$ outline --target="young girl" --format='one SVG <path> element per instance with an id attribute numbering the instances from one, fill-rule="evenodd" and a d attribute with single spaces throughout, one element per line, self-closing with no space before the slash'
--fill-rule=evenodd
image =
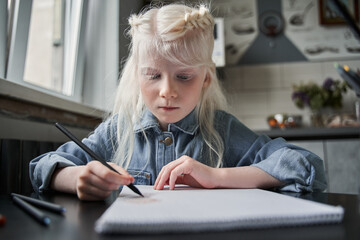
<path id="1" fill-rule="evenodd" d="M 69 142 L 61 146 L 57 151 L 44 154 L 31 161 L 30 166 L 31 181 L 35 189 L 41 192 L 51 189 L 77 194 L 78 198 L 86 200 L 97 200 L 106 198 L 112 191 L 130 183 L 154 185 L 154 189 L 162 190 L 166 184 L 172 190 L 176 184 L 185 184 L 196 187 L 209 188 L 270 188 L 277 187 L 281 190 L 294 192 L 323 190 L 327 187 L 322 160 L 309 151 L 287 143 L 281 138 L 273 140 L 266 136 L 259 136 L 247 128 L 233 116 L 224 111 L 226 102 L 215 73 L 215 65 L 212 60 L 214 20 L 206 6 L 195 8 L 174 4 L 151 9 L 138 15 L 132 15 L 129 20 L 132 43 L 129 56 L 123 71 L 118 88 L 112 115 L 96 128 L 93 134 L 82 140 L 86 145 L 111 163 L 122 175 L 118 175 L 90 157 L 73 142 Z"/>

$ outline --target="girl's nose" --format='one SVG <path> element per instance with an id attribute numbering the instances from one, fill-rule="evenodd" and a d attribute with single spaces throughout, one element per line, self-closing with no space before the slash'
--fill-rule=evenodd
<path id="1" fill-rule="evenodd" d="M 177 92 L 176 85 L 170 77 L 164 77 L 161 84 L 159 93 L 160 97 L 167 98 L 165 99 L 176 98 L 177 96 Z"/>

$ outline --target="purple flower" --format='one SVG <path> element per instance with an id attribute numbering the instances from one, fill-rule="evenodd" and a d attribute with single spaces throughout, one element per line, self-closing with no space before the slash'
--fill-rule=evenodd
<path id="1" fill-rule="evenodd" d="M 335 83 L 332 78 L 328 78 L 324 81 L 323 86 L 324 89 L 329 91 L 332 90 L 333 86 Z"/>
<path id="2" fill-rule="evenodd" d="M 299 91 L 297 91 L 293 93 L 292 96 L 292 97 L 293 102 L 296 98 L 297 99 L 301 100 L 304 104 L 308 105 L 310 104 L 310 100 L 308 96 L 305 92 Z"/>

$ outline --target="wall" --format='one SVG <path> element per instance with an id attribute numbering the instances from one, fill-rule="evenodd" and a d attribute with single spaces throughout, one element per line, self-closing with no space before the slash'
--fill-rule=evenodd
<path id="1" fill-rule="evenodd" d="M 221 70 L 225 90 L 226 90 L 231 112 L 253 130 L 263 130 L 268 129 L 266 118 L 270 115 L 278 113 L 302 114 L 305 125 L 309 125 L 310 119 L 310 111 L 298 109 L 291 100 L 292 85 L 312 81 L 321 85 L 328 76 L 337 79 L 341 79 L 334 67 L 334 59 L 348 59 L 335 61 L 341 64 L 349 65 L 352 69 L 360 69 L 360 56 L 353 53 L 346 53 L 349 55 L 341 55 L 337 53 L 327 53 L 311 55 L 305 55 L 300 50 L 317 44 L 328 45 L 335 45 L 340 49 L 348 44 L 345 39 L 345 35 L 349 33 L 346 26 L 324 26 L 319 23 L 319 1 L 315 0 L 302 1 L 298 0 L 259 0 L 255 1 L 249 0 L 240 1 L 232 0 L 215 0 L 213 6 L 215 15 L 224 18 L 225 24 L 225 49 L 233 49 L 229 46 L 237 46 L 236 54 L 228 50 L 226 54 L 227 67 Z M 268 36 L 259 30 L 261 16 L 266 13 L 281 13 L 284 24 L 284 30 L 275 36 Z M 343 111 L 349 113 L 354 113 L 354 101 L 358 98 L 350 91 L 345 95 Z M 297 25 L 292 25 L 290 19 L 298 13 L 303 12 L 308 8 L 303 24 Z M 254 31 L 237 33 L 236 27 L 250 28 Z M 358 41 L 351 37 L 354 44 L 358 45 Z"/>
<path id="2" fill-rule="evenodd" d="M 304 82 L 313 81 L 322 84 L 327 77 L 331 77 L 335 79 L 341 79 L 333 66 L 334 61 L 326 62 L 300 62 L 269 64 L 247 65 L 232 67 L 225 67 L 223 77 L 223 85 L 227 95 L 230 107 L 229 111 L 237 117 L 246 125 L 254 130 L 260 130 L 269 129 L 266 121 L 267 115 L 278 113 L 299 114 L 303 115 L 303 120 L 305 124 L 309 124 L 310 115 L 308 110 L 299 110 L 293 103 L 291 99 L 292 85 Z M 354 112 L 354 102 L 357 98 L 352 90 L 345 95 L 343 112 Z M 360 68 L 360 60 L 352 60 L 350 61 L 336 61 L 340 64 L 345 64 L 354 69 Z"/>

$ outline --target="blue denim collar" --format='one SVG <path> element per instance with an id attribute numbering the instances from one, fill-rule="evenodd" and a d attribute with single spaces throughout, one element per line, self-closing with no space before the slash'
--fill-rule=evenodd
<path id="1" fill-rule="evenodd" d="M 199 126 L 198 123 L 196 115 L 195 108 L 193 111 L 184 118 L 178 122 L 169 124 L 168 131 L 175 131 L 175 129 L 177 129 L 187 134 L 194 135 Z M 142 131 L 143 130 L 145 131 L 149 129 L 154 129 L 161 132 L 160 127 L 160 126 L 156 117 L 147 109 L 144 112 L 143 116 L 140 120 L 140 123 L 135 124 L 134 129 L 134 133 L 137 133 Z"/>

